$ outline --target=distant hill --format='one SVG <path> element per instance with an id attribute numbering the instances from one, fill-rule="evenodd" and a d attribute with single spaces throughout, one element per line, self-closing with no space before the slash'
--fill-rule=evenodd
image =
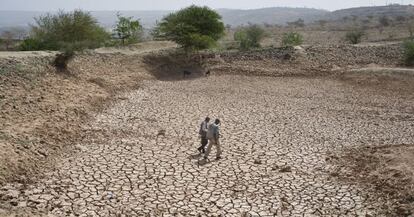
<path id="1" fill-rule="evenodd" d="M 359 17 L 365 17 L 370 16 L 377 17 L 384 16 L 393 17 L 402 16 L 407 17 L 414 16 L 414 6 L 408 5 L 390 5 L 386 6 L 365 7 L 353 8 L 339 10 L 330 13 L 325 16 L 326 19 L 333 20 L 339 20 L 344 18 L 345 17 L 350 17 L 354 16 Z"/>
<path id="2" fill-rule="evenodd" d="M 315 9 L 301 8 L 262 8 L 264 9 L 244 10 L 220 9 L 216 10 L 222 15 L 224 23 L 232 26 L 236 26 L 250 23 L 255 24 L 261 24 L 265 23 L 272 24 L 282 24 L 302 18 L 306 21 L 312 21 L 321 16 L 328 14 L 328 11 Z M 19 26 L 21 27 L 28 26 L 28 24 L 34 22 L 33 18 L 45 13 L 46 12 L 15 11 L 0 11 L 0 28 L 5 27 Z M 150 28 L 154 26 L 158 20 L 160 20 L 166 15 L 173 11 L 120 11 L 120 13 L 126 16 L 134 16 L 135 18 L 139 18 L 145 27 Z M 108 28 L 112 27 L 115 24 L 117 11 L 92 11 L 93 16 L 95 16 L 102 25 Z"/>
<path id="3" fill-rule="evenodd" d="M 229 25 L 234 26 L 244 25 L 249 23 L 256 24 L 276 24 L 283 25 L 289 22 L 295 21 L 301 18 L 305 20 L 305 22 L 311 22 L 316 20 L 323 16 L 329 14 L 329 11 L 316 9 L 304 8 L 294 8 L 278 7 L 273 8 L 268 8 L 248 10 L 239 10 L 219 9 L 218 12 L 222 15 L 224 23 Z"/>
<path id="4" fill-rule="evenodd" d="M 390 5 L 388 6 L 364 7 L 339 10 L 331 12 L 324 10 L 305 8 L 298 8 L 278 7 L 246 10 L 226 9 L 217 9 L 218 13 L 222 15 L 224 23 L 232 26 L 236 26 L 250 24 L 277 24 L 282 25 L 296 20 L 300 18 L 304 19 L 308 23 L 321 19 L 330 20 L 339 20 L 345 17 L 357 16 L 361 17 L 386 15 L 390 17 L 403 16 L 414 16 L 414 6 Z M 34 18 L 46 12 L 18 11 L 0 11 L 0 32 L 10 27 L 23 27 L 27 28 L 29 23 L 34 23 Z M 125 16 L 132 16 L 140 19 L 145 28 L 151 28 L 166 15 L 173 11 L 119 11 Z M 93 11 L 92 13 L 102 25 L 109 29 L 113 27 L 116 21 L 116 17 L 117 11 Z"/>

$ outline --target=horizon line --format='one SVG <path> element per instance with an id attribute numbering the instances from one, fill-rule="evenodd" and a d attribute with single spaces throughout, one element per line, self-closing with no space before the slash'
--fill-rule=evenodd
<path id="1" fill-rule="evenodd" d="M 215 10 L 240 10 L 244 11 L 253 10 L 267 9 L 274 8 L 297 9 L 309 9 L 322 10 L 326 11 L 331 12 L 342 10 L 357 8 L 381 7 L 396 6 L 414 6 L 410 4 L 389 4 L 387 5 L 380 5 L 364 6 L 354 7 L 344 8 L 333 10 L 326 9 L 322 8 L 306 7 L 307 6 L 299 7 L 279 6 L 271 7 L 249 8 L 251 9 L 231 8 L 215 8 L 209 7 Z M 121 9 L 117 10 L 90 10 L 79 8 L 81 10 L 92 12 L 105 12 L 120 11 L 131 12 L 135 11 L 146 12 L 164 12 L 177 11 L 181 9 L 171 9 L 167 10 L 163 9 L 145 10 L 125 10 Z M 0 12 L 57 12 L 60 10 L 67 11 L 71 11 L 76 10 L 78 9 L 64 10 L 66 9 L 48 10 L 31 10 L 21 9 L 23 10 L 16 9 L 12 9 L 4 10 L 0 9 Z"/>

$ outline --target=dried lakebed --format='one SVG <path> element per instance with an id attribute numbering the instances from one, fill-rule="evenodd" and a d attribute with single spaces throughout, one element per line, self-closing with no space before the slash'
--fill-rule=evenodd
<path id="1" fill-rule="evenodd" d="M 363 145 L 414 144 L 413 114 L 412 109 L 414 102 L 412 98 L 349 85 L 336 80 L 321 78 L 271 78 L 263 77 L 213 76 L 208 78 L 172 82 L 160 81 L 145 81 L 137 91 L 124 95 L 101 113 L 96 115 L 95 120 L 85 128 L 86 135 L 77 147 L 81 150 L 76 154 L 68 156 L 42 181 L 21 192 L 5 189 L 15 207 L 29 207 L 59 216 L 113 216 L 118 215 L 137 216 L 216 216 L 221 214 L 225 216 L 272 216 L 276 215 L 291 216 L 309 216 L 332 215 L 355 216 L 375 215 L 379 206 L 364 189 L 338 182 L 328 174 L 327 152 L 336 152 L 345 147 Z M 222 135 L 223 159 L 202 165 L 195 155 L 199 142 L 197 136 L 199 124 L 206 115 L 222 120 Z M 212 159 L 216 152 L 213 147 Z"/>

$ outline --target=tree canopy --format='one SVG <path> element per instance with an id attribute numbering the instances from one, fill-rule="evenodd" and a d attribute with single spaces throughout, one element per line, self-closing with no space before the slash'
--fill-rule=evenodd
<path id="1" fill-rule="evenodd" d="M 206 49 L 215 45 L 218 39 L 220 39 L 224 34 L 225 28 L 220 15 L 215 11 L 207 7 L 194 6 L 194 5 L 183 9 L 175 13 L 170 14 L 162 19 L 158 24 L 154 31 L 154 35 L 156 38 L 174 41 L 181 46 L 187 51 Z"/>
<path id="2" fill-rule="evenodd" d="M 60 50 L 70 46 L 72 49 L 93 48 L 98 47 L 104 43 L 109 38 L 109 34 L 100 26 L 99 26 L 97 21 L 90 13 L 79 10 L 76 10 L 72 12 L 65 12 L 61 11 L 56 14 L 48 14 L 35 18 L 36 24 L 31 29 L 30 37 L 22 43 L 22 49 L 51 50 Z"/>
<path id="3" fill-rule="evenodd" d="M 117 14 L 118 19 L 114 32 L 118 38 L 122 41 L 122 45 L 134 43 L 138 42 L 141 38 L 142 34 L 142 29 L 143 29 L 139 21 L 140 20 L 133 20 L 133 17 L 125 17 L 120 14 Z"/>
<path id="4" fill-rule="evenodd" d="M 254 48 L 258 48 L 262 45 L 259 44 L 266 35 L 266 31 L 265 33 L 264 29 L 257 25 L 251 25 L 249 26 L 241 29 L 235 32 L 234 37 L 235 41 L 236 41 L 240 43 L 240 47 L 242 50 L 246 50 Z"/>

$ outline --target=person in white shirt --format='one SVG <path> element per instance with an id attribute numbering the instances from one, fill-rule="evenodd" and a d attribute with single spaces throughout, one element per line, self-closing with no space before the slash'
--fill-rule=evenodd
<path id="1" fill-rule="evenodd" d="M 204 156 L 204 159 L 207 160 L 209 155 L 211 151 L 212 146 L 215 146 L 217 151 L 216 154 L 216 160 L 217 160 L 221 159 L 222 149 L 221 151 L 221 146 L 219 140 L 220 133 L 219 132 L 220 120 L 216 118 L 215 122 L 209 125 L 207 133 L 208 144 L 207 149 Z"/>

